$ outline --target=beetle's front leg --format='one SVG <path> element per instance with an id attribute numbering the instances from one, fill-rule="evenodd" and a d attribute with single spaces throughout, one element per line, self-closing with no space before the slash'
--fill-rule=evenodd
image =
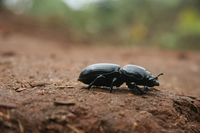
<path id="1" fill-rule="evenodd" d="M 128 88 L 133 89 L 137 87 L 137 84 L 134 82 L 129 82 L 131 83 L 126 83 L 128 87 Z"/>
<path id="2" fill-rule="evenodd" d="M 156 89 L 152 88 L 151 88 L 147 86 L 144 86 L 144 90 L 147 91 L 151 91 Z"/>
<path id="3" fill-rule="evenodd" d="M 127 84 L 128 86 L 128 88 L 133 89 L 137 89 L 141 94 L 145 94 L 147 92 L 144 91 L 140 88 L 139 88 L 135 82 L 131 82 Z"/>
<path id="4" fill-rule="evenodd" d="M 148 86 L 144 86 L 144 90 L 147 91 L 151 90 L 150 89 Z"/>

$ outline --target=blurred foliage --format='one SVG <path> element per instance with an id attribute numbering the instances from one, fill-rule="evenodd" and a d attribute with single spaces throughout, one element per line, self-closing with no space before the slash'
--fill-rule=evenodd
<path id="1" fill-rule="evenodd" d="M 74 10 L 68 6 L 61 0 L 29 0 L 31 6 L 27 9 L 25 13 L 29 15 L 33 15 L 44 21 L 44 25 L 50 21 L 54 23 L 60 25 L 57 27 L 61 28 L 67 26 L 72 28 L 76 31 L 80 31 L 85 38 L 92 42 L 112 44 L 117 44 L 140 45 L 161 47 L 170 48 L 177 48 L 182 49 L 186 48 L 191 49 L 200 49 L 200 0 L 184 0 L 186 1 L 178 0 L 100 0 L 97 2 L 90 3 L 84 6 L 78 10 Z M 21 3 L 28 0 L 17 0 Z M 3 0 L 8 1 L 10 0 Z"/>

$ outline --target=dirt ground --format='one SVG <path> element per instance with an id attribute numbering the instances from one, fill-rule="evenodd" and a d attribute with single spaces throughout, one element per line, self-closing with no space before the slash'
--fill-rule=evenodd
<path id="1" fill-rule="evenodd" d="M 200 53 L 196 51 L 178 51 L 128 46 L 107 46 L 76 44 L 72 44 L 49 39 L 17 33 L 6 34 L 0 31 L 0 129 L 0 133 L 59 133 L 109 133 L 113 132 L 122 133 L 157 133 L 180 133 L 184 132 L 189 133 L 195 133 L 200 132 L 200 70 Z M 132 91 L 127 88 L 125 84 L 118 88 L 114 88 L 114 93 L 109 93 L 108 88 L 93 88 L 89 90 L 84 89 L 87 85 L 77 81 L 79 75 L 83 68 L 94 63 L 115 63 L 123 66 L 127 64 L 133 64 L 142 66 L 155 75 L 162 72 L 165 74 L 159 78 L 160 86 L 149 92 L 141 96 L 137 91 Z"/>

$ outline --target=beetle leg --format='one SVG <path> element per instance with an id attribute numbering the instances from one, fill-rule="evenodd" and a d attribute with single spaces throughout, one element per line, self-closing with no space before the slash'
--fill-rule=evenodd
<path id="1" fill-rule="evenodd" d="M 110 86 L 110 93 L 112 93 L 114 82 L 117 81 L 117 78 L 113 78 L 112 82 Z"/>
<path id="2" fill-rule="evenodd" d="M 102 75 L 98 75 L 100 76 L 97 76 L 93 82 L 91 82 L 87 88 L 88 89 L 90 89 L 95 82 L 99 79 L 102 78 L 106 78 Z"/>
<path id="3" fill-rule="evenodd" d="M 139 88 L 135 82 L 130 82 L 128 85 L 129 88 L 132 89 L 137 89 L 141 94 L 145 94 L 147 92 L 143 91 L 140 87 Z"/>
<path id="4" fill-rule="evenodd" d="M 136 88 L 141 94 L 145 94 L 147 93 L 140 88 L 141 87 L 136 86 Z"/>
<path id="5" fill-rule="evenodd" d="M 150 90 L 148 86 L 144 86 L 144 90 L 147 91 L 149 91 Z"/>
<path id="6" fill-rule="evenodd" d="M 128 88 L 132 89 L 137 87 L 137 84 L 134 82 L 129 82 L 131 83 L 127 83 L 128 87 Z"/>
<path id="7" fill-rule="evenodd" d="M 141 89 L 141 88 L 137 86 L 136 89 L 142 94 L 146 94 L 146 92 Z"/>

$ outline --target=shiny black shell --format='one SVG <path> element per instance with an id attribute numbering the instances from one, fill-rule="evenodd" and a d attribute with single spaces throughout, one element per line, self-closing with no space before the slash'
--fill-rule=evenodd
<path id="1" fill-rule="evenodd" d="M 123 84 L 124 81 L 121 74 L 120 69 L 121 68 L 120 65 L 108 63 L 98 63 L 89 66 L 82 70 L 78 79 L 78 81 L 80 81 L 86 84 L 89 84 L 94 81 L 95 78 L 100 75 L 102 75 L 106 78 L 102 78 L 102 79 L 97 81 L 94 85 L 99 86 L 104 86 L 109 87 L 111 84 L 114 76 L 115 77 L 117 78 L 117 82 L 113 85 L 118 87 Z"/>
<path id="2" fill-rule="evenodd" d="M 128 85 L 130 82 L 134 82 L 138 84 L 136 85 L 146 85 L 151 87 L 152 86 L 150 80 L 150 79 L 156 77 L 151 73 L 149 72 L 144 68 L 140 66 L 134 65 L 127 65 L 123 67 L 121 71 L 123 74 L 125 80 Z"/>

